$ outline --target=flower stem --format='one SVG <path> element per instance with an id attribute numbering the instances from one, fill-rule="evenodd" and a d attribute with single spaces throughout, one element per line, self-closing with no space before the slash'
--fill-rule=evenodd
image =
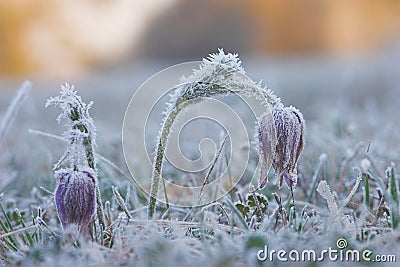
<path id="1" fill-rule="evenodd" d="M 94 157 L 93 145 L 90 133 L 83 138 L 83 145 L 85 149 L 86 158 L 88 163 L 88 166 L 95 171 L 96 171 L 96 165 Z M 103 206 L 102 204 L 101 195 L 98 181 L 97 180 L 96 187 L 96 193 L 95 191 L 96 197 L 97 215 L 99 223 L 104 231 L 105 228 Z M 70 119 L 73 121 L 79 121 L 80 119 L 79 113 L 77 108 L 75 107 L 74 107 L 71 113 Z M 85 125 L 80 123 L 79 123 L 74 126 L 74 129 L 76 129 L 84 133 L 89 133 L 89 131 Z"/>
<path id="2" fill-rule="evenodd" d="M 165 152 L 169 136 L 174 122 L 180 112 L 187 106 L 192 103 L 200 102 L 202 99 L 217 95 L 224 95 L 235 94 L 254 97 L 259 100 L 261 100 L 263 105 L 270 108 L 270 106 L 281 105 L 280 100 L 271 90 L 265 88 L 261 88 L 259 83 L 254 82 L 246 76 L 240 60 L 236 54 L 225 54 L 221 48 L 217 54 L 210 54 L 208 58 L 204 59 L 198 70 L 194 70 L 193 75 L 181 78 L 181 83 L 176 89 L 175 94 L 171 95 L 170 105 L 166 113 L 167 114 L 163 122 L 156 146 L 156 151 L 153 166 L 150 194 L 148 205 L 148 218 L 153 219 L 156 203 L 157 194 L 160 181 L 162 179 L 167 209 L 169 209 L 168 197 L 166 190 L 164 178 L 162 178 L 162 167 Z"/>
<path id="3" fill-rule="evenodd" d="M 163 183 L 165 200 L 166 200 L 167 210 L 169 210 L 169 206 L 168 197 L 165 184 L 164 178 L 162 176 L 162 166 L 164 158 L 164 154 L 166 149 L 168 138 L 170 134 L 173 124 L 179 113 L 187 106 L 194 103 L 201 101 L 202 98 L 209 97 L 213 95 L 224 94 L 230 93 L 229 91 L 223 87 L 213 84 L 212 86 L 212 90 L 197 90 L 197 93 L 189 92 L 185 91 L 176 101 L 171 111 L 167 115 L 162 125 L 161 132 L 157 145 L 156 152 L 156 156 L 153 165 L 152 179 L 150 191 L 150 195 L 148 207 L 148 218 L 153 219 L 155 208 L 156 200 L 160 179 L 161 178 Z M 200 83 L 197 84 L 201 87 Z"/>
<path id="4" fill-rule="evenodd" d="M 182 105 L 176 105 L 173 109 L 168 115 L 163 124 L 162 128 L 161 135 L 158 141 L 155 161 L 153 167 L 152 180 L 150 192 L 150 196 L 148 210 L 148 218 L 152 220 L 154 213 L 157 194 L 160 180 L 160 178 L 165 179 L 161 176 L 162 170 L 162 165 L 164 156 L 164 152 L 167 144 L 168 137 L 170 133 L 173 124 L 177 116 L 183 107 Z M 166 200 L 167 210 L 169 207 L 168 198 L 165 185 L 165 181 L 163 180 L 165 198 Z"/>

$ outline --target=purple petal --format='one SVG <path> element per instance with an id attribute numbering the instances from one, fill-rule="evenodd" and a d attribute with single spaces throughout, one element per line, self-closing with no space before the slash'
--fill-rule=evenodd
<path id="1" fill-rule="evenodd" d="M 304 139 L 305 123 L 301 113 L 293 107 L 274 107 L 271 114 L 267 112 L 261 119 L 257 130 L 259 143 L 258 150 L 262 161 L 261 166 L 259 185 L 260 188 L 264 187 L 267 182 L 267 175 L 268 173 L 267 162 L 271 163 L 277 178 L 275 181 L 280 180 L 279 186 L 282 186 L 282 178 L 284 178 L 289 187 L 294 186 L 297 180 L 297 162 L 304 146 Z"/>
<path id="2" fill-rule="evenodd" d="M 96 206 L 95 191 L 95 181 L 94 176 L 91 172 L 68 169 L 57 172 L 56 174 L 60 179 L 55 196 L 55 200 L 59 217 L 64 228 L 71 224 L 76 224 L 82 234 L 86 235 L 91 232 L 91 226 Z"/>

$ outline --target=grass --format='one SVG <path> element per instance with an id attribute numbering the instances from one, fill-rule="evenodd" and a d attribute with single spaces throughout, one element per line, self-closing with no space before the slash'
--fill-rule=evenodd
<path id="1" fill-rule="evenodd" d="M 304 113 L 308 126 L 305 150 L 300 158 L 298 184 L 294 192 L 295 209 L 292 202 L 290 190 L 270 184 L 260 192 L 267 199 L 268 207 L 262 217 L 245 217 L 235 204 L 248 194 L 249 185 L 239 183 L 230 195 L 211 205 L 196 209 L 158 205 L 154 220 L 147 220 L 147 196 L 140 191 L 126 169 L 124 161 L 110 152 L 112 145 L 107 136 L 99 141 L 97 155 L 101 193 L 104 203 L 105 230 L 96 234 L 93 240 L 82 239 L 73 228 L 62 231 L 54 205 L 53 191 L 56 185 L 51 168 L 55 158 L 61 155 L 66 144 L 62 137 L 37 131 L 27 137 L 24 123 L 31 118 L 21 109 L 8 131 L 1 148 L 0 181 L 1 196 L 0 205 L 0 260 L 10 266 L 116 266 L 248 266 L 271 265 L 257 261 L 257 251 L 267 245 L 269 249 L 336 249 L 336 241 L 340 238 L 345 238 L 352 249 L 370 249 L 374 255 L 399 255 L 399 202 L 398 169 L 400 158 L 396 145 L 400 139 L 400 125 L 391 123 L 397 118 L 393 110 L 397 106 L 396 99 L 388 94 L 379 104 L 379 113 L 368 113 L 369 108 L 347 102 L 346 109 L 339 117 L 333 116 L 332 103 L 327 100 L 311 101 L 312 110 Z M 316 191 L 321 181 L 326 181 L 339 211 L 334 220 L 325 199 Z M 369 141 L 372 141 L 367 155 L 370 165 L 361 164 L 366 157 L 360 152 L 368 150 Z M 41 144 L 32 148 L 23 143 L 27 138 Z M 215 157 L 215 164 L 226 157 L 220 149 Z M 212 177 L 213 173 L 206 170 L 200 183 Z M 254 200 L 253 210 L 257 215 L 262 207 Z M 367 264 L 361 261 L 350 266 Z M 273 264 L 282 265 L 276 258 Z M 362 178 L 357 186 L 357 176 Z M 364 94 L 361 88 L 357 94 Z M 95 122 L 101 122 L 100 115 Z M 258 158 L 252 157 L 253 164 Z M 355 123 L 358 127 L 348 127 Z M 315 266 L 325 266 L 322 262 Z"/>

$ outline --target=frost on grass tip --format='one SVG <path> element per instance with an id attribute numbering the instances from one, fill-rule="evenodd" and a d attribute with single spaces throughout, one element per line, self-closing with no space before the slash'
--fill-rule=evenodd
<path id="1" fill-rule="evenodd" d="M 93 221 L 96 208 L 96 201 L 101 203 L 97 182 L 97 178 L 94 154 L 96 131 L 93 120 L 90 116 L 89 112 L 92 102 L 87 106 L 71 85 L 66 84 L 61 87 L 61 91 L 59 96 L 48 99 L 46 103 L 46 107 L 50 105 L 58 106 L 61 108 L 61 112 L 57 119 L 59 123 L 64 119 L 66 120 L 67 131 L 63 134 L 70 142 L 65 152 L 53 169 L 58 169 L 55 173 L 55 177 L 58 181 L 58 184 L 55 195 L 55 200 L 59 217 L 64 229 L 71 224 L 77 225 L 80 232 L 83 236 L 90 236 L 92 232 Z"/>

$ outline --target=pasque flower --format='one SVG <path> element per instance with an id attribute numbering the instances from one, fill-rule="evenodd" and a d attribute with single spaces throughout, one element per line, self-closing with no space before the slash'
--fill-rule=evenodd
<path id="1" fill-rule="evenodd" d="M 279 186 L 282 187 L 283 177 L 287 185 L 291 188 L 297 183 L 297 163 L 304 146 L 305 128 L 305 122 L 300 111 L 293 107 L 284 107 L 282 104 L 272 107 L 272 112 L 267 112 L 260 119 L 257 131 L 259 145 L 258 149 L 262 163 L 261 164 L 259 187 L 262 188 L 268 183 L 268 175 L 270 164 L 274 168 L 276 181 L 279 179 Z"/>
<path id="2" fill-rule="evenodd" d="M 154 215 L 159 185 L 160 181 L 165 182 L 162 176 L 162 171 L 165 153 L 168 143 L 168 139 L 173 127 L 173 125 L 179 114 L 188 106 L 214 96 L 223 96 L 231 94 L 248 97 L 252 96 L 261 101 L 262 105 L 267 106 L 280 104 L 280 99 L 270 90 L 255 82 L 245 75 L 245 71 L 237 54 L 225 53 L 223 49 L 219 49 L 218 53 L 212 54 L 203 60 L 198 69 L 193 70 L 193 74 L 181 78 L 179 84 L 175 87 L 174 91 L 170 96 L 171 98 L 167 105 L 159 134 L 157 138 L 155 157 L 153 163 L 153 168 L 149 202 L 148 207 L 148 217 L 151 219 Z M 168 199 L 165 191 L 165 199 Z"/>
<path id="3" fill-rule="evenodd" d="M 92 233 L 92 225 L 96 208 L 95 179 L 95 174 L 91 169 L 78 167 L 75 166 L 74 169 L 70 168 L 61 169 L 54 174 L 59 181 L 55 195 L 55 200 L 59 217 L 63 227 L 64 228 L 72 224 L 76 224 L 82 236 L 90 236 Z"/>
<path id="4" fill-rule="evenodd" d="M 66 84 L 62 86 L 59 96 L 49 98 L 46 103 L 46 106 L 54 105 L 61 107 L 61 112 L 57 119 L 59 123 L 64 119 L 67 121 L 67 130 L 63 135 L 69 142 L 69 144 L 60 160 L 54 165 L 55 174 L 58 184 L 55 195 L 55 200 L 59 217 L 64 228 L 72 224 L 77 225 L 80 232 L 85 237 L 92 236 L 93 223 L 95 210 L 97 210 L 97 219 L 101 227 L 105 230 L 100 190 L 97 182 L 97 169 L 94 154 L 96 131 L 93 120 L 88 113 L 93 101 L 86 105 L 71 85 Z"/>

